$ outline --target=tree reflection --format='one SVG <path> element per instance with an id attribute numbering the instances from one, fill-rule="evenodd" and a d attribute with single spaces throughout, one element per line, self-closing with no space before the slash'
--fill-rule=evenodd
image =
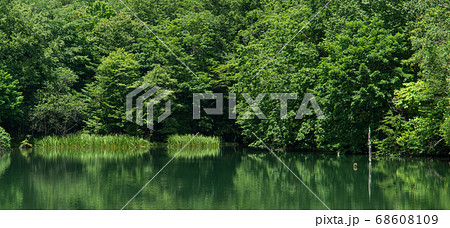
<path id="1" fill-rule="evenodd" d="M 218 151 L 181 151 L 187 153 L 167 163 L 174 156 L 174 152 L 163 148 L 154 148 L 149 151 L 137 152 L 116 151 L 116 156 L 101 156 L 109 151 L 90 151 L 96 156 L 72 156 L 75 151 L 66 151 L 67 156 L 54 156 L 55 150 L 46 150 L 20 153 L 16 152 L 0 155 L 0 209 L 119 209 L 160 170 L 167 165 L 137 197 L 125 209 L 324 209 L 323 205 L 271 154 L 264 151 L 250 151 L 234 148 L 222 148 Z M 378 159 L 369 164 L 364 156 L 337 156 L 309 153 L 285 153 L 279 155 L 286 164 L 306 184 L 332 209 L 449 209 L 450 201 L 448 181 L 449 174 L 448 161 L 420 159 Z M 354 170 L 353 163 L 358 163 L 358 168 Z"/>

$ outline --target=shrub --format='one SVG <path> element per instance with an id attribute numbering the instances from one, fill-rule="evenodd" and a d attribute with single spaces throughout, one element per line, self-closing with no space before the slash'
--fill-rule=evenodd
<path id="1" fill-rule="evenodd" d="M 10 148 L 10 144 L 11 138 L 9 134 L 1 127 L 0 128 L 0 149 L 6 149 Z"/>

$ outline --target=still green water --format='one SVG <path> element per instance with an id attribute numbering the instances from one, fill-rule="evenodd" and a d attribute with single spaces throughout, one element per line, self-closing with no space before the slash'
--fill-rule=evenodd
<path id="1" fill-rule="evenodd" d="M 114 149 L 44 149 L 27 152 L 14 151 L 0 154 L 0 209 L 120 209 L 135 194 L 175 155 L 177 151 L 157 148 L 149 151 Z M 161 172 L 148 185 L 125 209 L 326 209 L 298 179 L 271 154 L 263 150 L 251 150 L 240 148 L 229 147 L 217 149 L 183 151 Z M 450 209 L 450 190 L 449 186 L 450 164 L 449 159 L 413 158 L 395 158 L 376 160 L 369 165 L 366 156 L 340 156 L 312 153 L 296 153 L 279 154 L 280 158 L 324 201 L 331 209 Z"/>

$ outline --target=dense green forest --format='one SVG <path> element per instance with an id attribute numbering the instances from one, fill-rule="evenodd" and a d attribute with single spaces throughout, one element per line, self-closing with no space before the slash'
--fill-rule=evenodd
<path id="1" fill-rule="evenodd" d="M 124 134 L 142 137 L 155 141 L 164 141 L 172 134 L 200 134 L 218 136 L 225 141 L 261 146 L 253 132 L 272 148 L 289 147 L 308 150 L 338 151 L 344 153 L 363 153 L 367 151 L 367 134 L 370 126 L 376 154 L 413 154 L 448 155 L 450 140 L 449 80 L 450 2 L 446 0 L 299 0 L 112 0 L 108 1 L 80 0 L 1 0 L 0 5 L 0 142 L 0 147 L 7 147 L 9 134 L 16 143 L 30 136 L 34 138 L 80 132 L 99 135 Z M 300 120 L 294 118 L 302 100 L 289 102 L 288 118 L 279 118 L 280 102 L 266 96 L 259 105 L 267 119 L 251 118 L 240 118 L 249 108 L 242 96 L 237 96 L 237 119 L 228 119 L 228 115 L 202 115 L 199 120 L 192 120 L 192 94 L 204 92 L 225 93 L 225 105 L 230 93 L 248 93 L 254 98 L 261 93 L 313 93 L 323 112 L 325 119 L 310 115 Z M 151 129 L 125 120 L 125 98 L 128 93 L 144 83 L 149 83 L 171 91 L 172 115 Z"/>

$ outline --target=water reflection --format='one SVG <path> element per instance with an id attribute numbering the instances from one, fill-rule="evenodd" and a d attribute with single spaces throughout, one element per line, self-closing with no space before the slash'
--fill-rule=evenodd
<path id="1" fill-rule="evenodd" d="M 218 147 L 208 147 L 200 149 L 196 148 L 187 147 L 185 148 L 169 148 L 167 149 L 169 156 L 173 157 L 176 156 L 177 158 L 186 159 L 197 159 L 209 157 L 217 157 L 220 153 L 220 148 Z"/>
<path id="2" fill-rule="evenodd" d="M 371 178 L 372 168 L 372 164 L 370 160 L 369 163 L 369 167 L 368 182 L 368 189 L 369 203 L 371 199 Z"/>
<path id="3" fill-rule="evenodd" d="M 66 149 L 62 152 L 57 149 L 39 150 L 22 153 L 18 151 L 0 156 L 0 209 L 119 209 L 152 177 L 173 157 L 176 152 L 160 147 L 149 150 L 131 151 L 123 150 L 119 151 Z M 191 151 L 182 151 L 125 209 L 324 209 L 323 205 L 270 153 L 236 148 L 220 148 L 219 150 Z M 448 161 L 433 159 L 386 159 L 367 162 L 367 156 L 337 156 L 309 153 L 305 154 L 289 153 L 278 155 L 331 209 L 450 209 L 450 195 L 448 189 L 449 165 Z M 356 172 L 352 167 L 354 163 L 358 164 Z"/>
<path id="4" fill-rule="evenodd" d="M 39 148 L 33 149 L 33 153 L 38 156 L 41 156 L 47 159 L 54 159 L 59 158 L 83 160 L 90 159 L 122 159 L 138 157 L 150 150 L 147 148 L 106 148 L 102 147 L 90 148 L 66 148 Z"/>
<path id="5" fill-rule="evenodd" d="M 0 151 L 0 178 L 6 170 L 10 165 L 11 161 L 9 154 L 10 153 Z"/>

